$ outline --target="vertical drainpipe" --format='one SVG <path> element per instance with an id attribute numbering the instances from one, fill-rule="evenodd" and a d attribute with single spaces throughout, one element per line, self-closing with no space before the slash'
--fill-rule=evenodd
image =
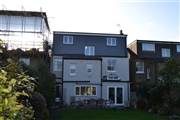
<path id="1" fill-rule="evenodd" d="M 127 97 L 129 97 L 128 108 L 130 105 L 131 99 L 131 95 L 130 91 L 131 93 L 130 88 L 130 83 L 129 81 L 128 88 L 128 92 L 129 96 Z"/>
<path id="2" fill-rule="evenodd" d="M 102 58 L 101 60 L 101 74 L 100 72 L 101 76 L 101 81 L 100 85 L 101 89 L 100 87 L 101 90 L 100 97 L 102 100 Z"/>
<path id="3" fill-rule="evenodd" d="M 63 86 L 64 78 L 63 80 L 64 76 L 63 73 L 64 75 L 64 60 L 62 56 L 62 95 L 63 105 L 64 103 L 64 99 Z"/>
<path id="4" fill-rule="evenodd" d="M 131 92 L 130 87 L 131 81 L 130 80 L 131 76 L 130 78 L 131 71 L 131 67 L 130 69 L 131 63 L 130 59 L 128 59 L 129 64 L 128 62 L 129 67 L 128 65 L 129 71 L 129 78 L 128 91 L 128 95 L 129 99 L 127 100 L 129 100 L 128 104 L 128 108 L 130 105 L 131 99 L 131 95 L 130 91 Z"/>

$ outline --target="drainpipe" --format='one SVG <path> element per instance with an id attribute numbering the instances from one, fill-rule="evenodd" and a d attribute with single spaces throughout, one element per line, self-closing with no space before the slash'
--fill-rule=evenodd
<path id="1" fill-rule="evenodd" d="M 101 73 L 101 79 L 100 88 L 101 90 L 100 97 L 102 100 L 102 58 L 101 60 L 101 71 L 100 75 Z"/>
<path id="2" fill-rule="evenodd" d="M 64 75 L 64 58 L 62 57 L 62 100 L 64 105 L 64 95 L 63 91 L 64 93 L 63 88 L 64 84 L 63 83 L 64 83 L 64 79 L 63 78 L 64 78 L 63 73 Z"/>

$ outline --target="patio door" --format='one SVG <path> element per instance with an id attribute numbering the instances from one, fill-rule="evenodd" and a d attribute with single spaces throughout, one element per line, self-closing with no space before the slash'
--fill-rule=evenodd
<path id="1" fill-rule="evenodd" d="M 111 104 L 116 105 L 123 105 L 124 104 L 123 97 L 123 87 L 108 87 L 108 100 L 109 100 Z"/>

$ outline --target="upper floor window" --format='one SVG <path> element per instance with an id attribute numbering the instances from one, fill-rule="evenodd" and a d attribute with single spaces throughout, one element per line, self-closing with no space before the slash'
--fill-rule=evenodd
<path id="1" fill-rule="evenodd" d="M 76 74 L 76 65 L 74 64 L 70 64 L 70 76 L 75 76 Z"/>
<path id="2" fill-rule="evenodd" d="M 94 56 L 95 54 L 95 47 L 93 46 L 85 46 L 85 55 L 90 56 Z"/>
<path id="3" fill-rule="evenodd" d="M 150 71 L 151 73 L 150 68 L 147 68 L 146 75 L 147 73 L 146 78 L 149 79 L 150 79 Z"/>
<path id="4" fill-rule="evenodd" d="M 155 51 L 155 44 L 147 43 L 142 43 L 142 50 L 145 51 Z"/>
<path id="5" fill-rule="evenodd" d="M 55 57 L 53 59 L 53 71 L 61 71 L 62 63 L 62 59 Z"/>
<path id="6" fill-rule="evenodd" d="M 30 58 L 21 58 L 20 57 L 19 62 L 21 62 L 27 65 L 30 65 Z"/>
<path id="7" fill-rule="evenodd" d="M 73 44 L 73 36 L 63 36 L 63 44 Z"/>
<path id="8" fill-rule="evenodd" d="M 113 59 L 109 59 L 108 61 L 107 68 L 108 71 L 115 71 L 116 60 Z"/>
<path id="9" fill-rule="evenodd" d="M 107 46 L 116 46 L 116 38 L 107 38 Z"/>
<path id="10" fill-rule="evenodd" d="M 88 73 L 92 73 L 92 72 L 93 67 L 92 64 L 87 64 L 86 68 L 87 66 L 87 71 Z"/>
<path id="11" fill-rule="evenodd" d="M 136 62 L 136 73 L 144 73 L 144 62 Z"/>
<path id="12" fill-rule="evenodd" d="M 168 48 L 163 48 L 161 49 L 162 55 L 162 57 L 170 57 L 171 56 L 170 49 Z"/>
<path id="13" fill-rule="evenodd" d="M 176 48 L 177 48 L 177 52 L 180 52 L 180 45 L 177 45 Z"/>

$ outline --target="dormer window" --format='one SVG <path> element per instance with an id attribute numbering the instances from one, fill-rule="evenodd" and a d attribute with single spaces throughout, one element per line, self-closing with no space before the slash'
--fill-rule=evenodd
<path id="1" fill-rule="evenodd" d="M 93 46 L 85 46 L 85 50 L 84 53 L 85 51 L 85 56 L 94 56 L 95 54 L 95 47 Z"/>
<path id="2" fill-rule="evenodd" d="M 73 36 L 63 36 L 63 44 L 73 44 Z"/>
<path id="3" fill-rule="evenodd" d="M 142 51 L 155 51 L 155 44 L 149 43 L 142 43 Z"/>
<path id="4" fill-rule="evenodd" d="M 116 38 L 107 38 L 107 46 L 116 46 L 117 45 L 116 42 Z"/>
<path id="5" fill-rule="evenodd" d="M 180 54 L 180 44 L 176 46 L 177 52 L 179 52 Z"/>

